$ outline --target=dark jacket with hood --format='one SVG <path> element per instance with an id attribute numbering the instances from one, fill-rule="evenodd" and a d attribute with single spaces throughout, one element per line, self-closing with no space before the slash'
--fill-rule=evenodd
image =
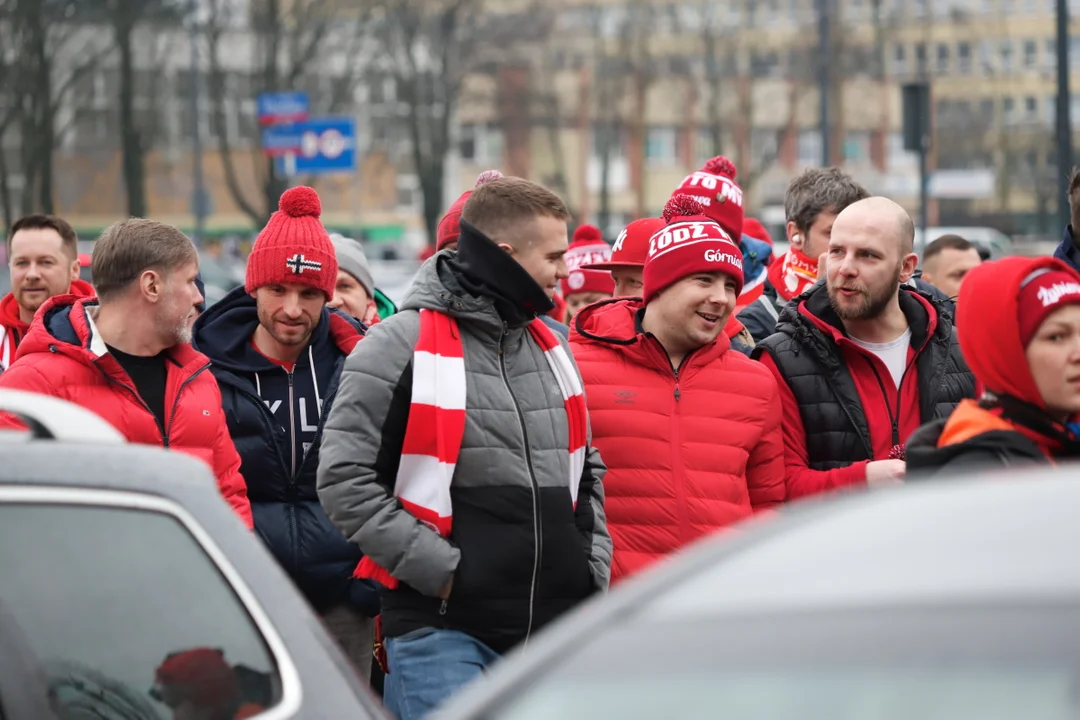
<path id="1" fill-rule="evenodd" d="M 907 449 L 908 476 L 915 478 L 930 476 L 949 476 L 972 471 L 1037 464 L 1048 464 L 1059 458 L 1076 456 L 1080 449 L 1073 430 L 1050 417 L 1030 370 L 1025 352 L 1019 341 L 1018 298 L 1022 281 L 1033 272 L 1042 268 L 1070 271 L 1066 263 L 1054 258 L 1009 258 L 979 266 L 966 276 L 961 291 L 963 299 L 959 306 L 960 345 L 967 362 L 987 392 L 980 401 L 966 400 L 949 416 L 923 426 L 912 436 Z"/>
<path id="2" fill-rule="evenodd" d="M 247 482 L 256 531 L 313 606 L 321 610 L 339 602 L 349 602 L 372 616 L 378 612 L 378 596 L 370 582 L 351 578 L 362 554 L 329 520 L 318 499 L 316 481 L 320 441 L 328 411 L 333 404 L 344 360 L 364 334 L 364 326 L 344 313 L 325 307 L 307 349 L 301 353 L 291 375 L 252 347 L 252 337 L 259 323 L 256 301 L 239 286 L 207 310 L 196 322 L 192 345 L 212 359 L 211 369 L 220 387 L 229 431 L 242 460 L 241 473 Z M 268 408 L 266 387 L 274 384 L 307 389 L 308 400 L 302 407 Z M 315 433 L 307 451 L 294 440 L 300 428 Z"/>
<path id="3" fill-rule="evenodd" d="M 898 390 L 882 360 L 852 341 L 829 302 L 826 285 L 818 283 L 788 304 L 782 312 L 776 333 L 755 347 L 755 357 L 764 361 L 776 374 L 784 407 L 784 432 L 789 500 L 866 482 L 866 466 L 870 461 L 887 459 L 895 446 L 902 445 L 921 423 L 947 416 L 962 399 L 975 396 L 975 382 L 962 357 L 950 316 L 939 301 L 907 286 L 900 287 L 899 301 L 912 333 L 906 372 Z"/>
<path id="4" fill-rule="evenodd" d="M 567 487 L 570 468 L 568 419 L 558 384 L 540 346 L 529 336 L 528 322 L 551 309 L 551 301 L 520 265 L 467 222 L 461 222 L 458 251 L 443 251 L 425 261 L 398 313 L 375 326 L 345 363 L 339 395 L 327 422 L 319 463 L 319 495 L 335 524 L 375 562 L 400 582 L 396 589 L 382 591 L 383 633 L 392 638 L 426 626 L 466 632 L 498 652 L 504 652 L 596 591 L 608 586 L 612 552 L 603 509 L 602 479 L 605 469 L 590 440 L 575 506 Z M 393 495 L 411 404 L 414 353 L 419 334 L 420 308 L 444 312 L 457 320 L 463 348 L 466 395 L 465 429 L 450 489 L 453 517 L 451 536 L 443 538 L 407 511 Z M 452 578 L 452 592 L 445 603 L 437 596 Z M 570 346 L 558 336 L 568 356 Z"/>
<path id="5" fill-rule="evenodd" d="M 1080 250 L 1077 246 L 1072 225 L 1067 225 L 1063 232 L 1063 237 L 1061 242 L 1053 253 L 1053 257 L 1060 260 L 1073 270 L 1080 273 Z"/>

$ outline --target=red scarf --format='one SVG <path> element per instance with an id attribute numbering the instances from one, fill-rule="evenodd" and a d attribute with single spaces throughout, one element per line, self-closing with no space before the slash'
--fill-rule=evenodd
<path id="1" fill-rule="evenodd" d="M 769 281 L 783 300 L 788 301 L 800 295 L 817 281 L 818 260 L 810 258 L 797 249 L 792 248 L 778 260 L 774 260 L 768 268 Z"/>
<path id="2" fill-rule="evenodd" d="M 411 405 L 393 494 L 405 509 L 442 537 L 448 537 L 452 528 L 451 485 L 464 433 L 466 418 L 466 380 L 463 347 L 457 321 L 448 315 L 423 308 L 420 312 L 420 331 L 414 351 Z M 585 461 L 588 419 L 581 379 L 568 354 L 555 335 L 542 320 L 536 318 L 528 326 L 529 334 L 542 350 L 562 395 L 569 428 L 569 488 L 575 504 Z M 397 588 L 398 580 L 368 557 L 364 557 L 354 573 L 355 577 L 375 579 L 389 589 Z"/>

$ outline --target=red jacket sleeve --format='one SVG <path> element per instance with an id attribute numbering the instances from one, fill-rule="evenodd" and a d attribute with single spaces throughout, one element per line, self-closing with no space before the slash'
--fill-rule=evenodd
<path id="1" fill-rule="evenodd" d="M 751 452 L 748 461 L 746 474 L 748 491 L 751 505 L 755 512 L 767 510 L 783 503 L 786 498 L 784 447 L 781 425 L 782 413 L 777 388 L 770 377 L 769 382 L 774 386 L 773 391 L 768 400 L 767 414 L 761 438 Z"/>
<path id="2" fill-rule="evenodd" d="M 866 482 L 866 467 L 869 461 L 861 461 L 845 467 L 822 471 L 810 469 L 805 430 L 795 397 L 769 354 L 764 351 L 760 356 L 760 361 L 771 370 L 776 379 L 782 408 L 782 433 L 784 449 L 784 461 L 786 468 L 787 500 L 794 500 Z"/>
<path id="3" fill-rule="evenodd" d="M 220 493 L 241 519 L 248 529 L 253 529 L 253 520 L 251 507 L 247 492 L 246 482 L 240 472 L 241 460 L 229 433 L 224 412 L 220 410 L 222 403 L 219 390 L 215 381 L 214 388 L 217 395 L 214 407 L 219 409 L 219 427 L 213 449 L 213 467 L 218 483 Z"/>
<path id="4" fill-rule="evenodd" d="M 54 384 L 32 364 L 25 362 L 14 363 L 6 370 L 0 374 L 0 389 L 6 389 L 31 392 L 63 399 Z M 13 430 L 25 430 L 26 426 L 18 417 L 5 413 L 0 413 L 0 429 Z"/>

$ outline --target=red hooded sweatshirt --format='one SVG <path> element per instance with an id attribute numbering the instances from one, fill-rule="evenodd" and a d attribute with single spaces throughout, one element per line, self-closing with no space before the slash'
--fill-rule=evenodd
<path id="1" fill-rule="evenodd" d="M 14 361 L 18 346 L 29 330 L 30 325 L 21 320 L 18 305 L 13 292 L 10 292 L 0 300 L 0 372 L 4 371 Z M 81 298 L 95 297 L 95 291 L 90 284 L 80 279 L 76 279 L 72 282 L 69 294 Z"/>
<path id="2" fill-rule="evenodd" d="M 1038 269 L 1068 272 L 1080 282 L 1080 275 L 1063 262 L 1051 257 L 1035 258 L 1012 258 L 980 265 L 965 277 L 957 313 L 960 346 L 968 365 L 981 385 L 994 395 L 1006 395 L 1031 404 L 1043 410 L 1047 408 L 1030 370 L 1020 332 L 1018 298 L 1022 281 Z M 961 404 L 947 422 L 938 441 L 938 447 L 963 443 L 983 432 L 998 430 L 1013 430 L 1034 441 L 1049 458 L 1058 447 L 1054 441 L 1030 429 L 1002 418 L 999 410 L 981 408 L 975 400 L 969 400 Z"/>

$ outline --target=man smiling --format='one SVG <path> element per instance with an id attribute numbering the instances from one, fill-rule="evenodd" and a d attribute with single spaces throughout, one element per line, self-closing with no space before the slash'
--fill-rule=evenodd
<path id="1" fill-rule="evenodd" d="M 780 409 L 776 381 L 764 367 L 732 349 L 724 328 L 734 309 L 743 281 L 741 252 L 727 232 L 705 215 L 697 200 L 676 196 L 664 210 L 668 223 L 651 237 L 643 272 L 643 298 L 622 298 L 599 303 L 582 310 L 572 321 L 571 345 L 582 372 L 596 444 L 610 470 L 605 480 L 608 521 L 614 544 L 612 581 L 626 577 L 708 531 L 718 530 L 785 499 Z"/>
<path id="2" fill-rule="evenodd" d="M 905 474 L 904 443 L 920 424 L 949 415 L 961 400 L 974 395 L 974 379 L 963 360 L 952 320 L 941 301 L 906 285 L 914 273 L 918 258 L 913 252 L 914 226 L 905 210 L 887 198 L 872 196 L 849 205 L 837 215 L 827 244 L 826 283 L 812 285 L 782 310 L 776 333 L 757 345 L 754 355 L 772 370 L 780 384 L 789 498 L 793 499 L 852 485 L 897 483 Z"/>
<path id="3" fill-rule="evenodd" d="M 14 359 L 18 345 L 27 332 L 36 311 L 50 298 L 56 295 L 72 294 L 82 297 L 90 297 L 94 294 L 92 286 L 78 278 L 77 236 L 70 224 L 58 217 L 39 214 L 32 214 L 19 219 L 13 225 L 7 241 L 8 260 L 13 290 L 0 301 L 0 372 L 6 369 Z"/>

